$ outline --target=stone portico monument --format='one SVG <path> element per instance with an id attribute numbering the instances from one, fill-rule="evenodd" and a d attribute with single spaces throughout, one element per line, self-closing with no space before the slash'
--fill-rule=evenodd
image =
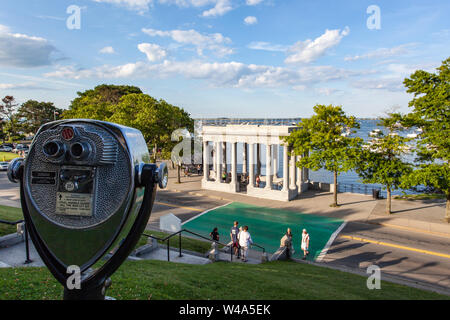
<path id="1" fill-rule="evenodd" d="M 308 179 L 309 171 L 305 168 L 301 169 L 294 166 L 299 157 L 295 156 L 282 139 L 297 127 L 278 125 L 273 126 L 263 125 L 243 125 L 209 126 L 203 126 L 201 133 L 203 140 L 203 158 L 204 174 L 201 188 L 225 192 L 246 194 L 250 196 L 276 200 L 289 201 L 308 188 Z M 237 144 L 243 144 L 242 169 L 238 175 Z M 277 178 L 277 169 L 281 162 L 278 158 L 279 145 L 283 148 L 282 178 Z M 265 175 L 261 175 L 261 154 L 262 146 L 265 146 Z M 228 144 L 231 148 L 231 159 L 226 158 Z M 231 172 L 226 172 L 227 164 L 231 164 Z M 222 179 L 224 170 L 226 174 L 226 179 Z"/>

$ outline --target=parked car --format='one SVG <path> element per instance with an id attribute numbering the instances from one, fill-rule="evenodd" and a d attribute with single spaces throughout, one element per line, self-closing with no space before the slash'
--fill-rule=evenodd
<path id="1" fill-rule="evenodd" d="M 8 164 L 10 163 L 6 162 L 0 162 L 0 171 L 6 171 L 8 167 Z"/>
<path id="2" fill-rule="evenodd" d="M 5 152 L 12 152 L 13 149 L 9 146 L 1 146 L 0 149 L 0 151 Z"/>
<path id="3" fill-rule="evenodd" d="M 18 144 L 14 150 L 13 148 L 13 152 L 15 153 L 19 153 L 23 151 L 29 150 L 29 146 L 20 144 Z"/>

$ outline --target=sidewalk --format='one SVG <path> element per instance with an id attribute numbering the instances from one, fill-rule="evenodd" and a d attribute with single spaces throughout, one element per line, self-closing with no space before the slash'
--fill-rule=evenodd
<path id="1" fill-rule="evenodd" d="M 181 173 L 181 183 L 177 183 L 177 171 L 169 168 L 169 182 L 166 191 L 186 193 L 201 197 L 207 197 L 232 202 L 240 202 L 262 207 L 281 208 L 299 212 L 343 219 L 348 222 L 359 222 L 376 224 L 413 231 L 426 233 L 450 238 L 450 224 L 443 221 L 445 210 L 445 201 L 441 200 L 431 201 L 424 201 L 392 200 L 392 215 L 384 214 L 386 200 L 373 200 L 372 196 L 352 193 L 338 193 L 339 208 L 333 208 L 329 206 L 333 201 L 333 193 L 310 191 L 301 194 L 297 199 L 287 202 L 257 198 L 241 194 L 235 194 L 201 189 L 201 182 L 202 176 L 193 175 L 185 178 Z M 158 192 L 165 192 L 163 189 Z"/>

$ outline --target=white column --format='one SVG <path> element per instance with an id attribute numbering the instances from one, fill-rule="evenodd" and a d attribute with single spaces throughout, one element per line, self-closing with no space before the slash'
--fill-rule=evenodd
<path id="1" fill-rule="evenodd" d="M 289 186 L 291 190 L 292 190 L 296 189 L 295 172 L 295 158 L 296 158 L 294 153 L 292 150 L 291 154 L 290 169 L 290 186 Z"/>
<path id="2" fill-rule="evenodd" d="M 217 178 L 217 142 L 213 141 L 213 155 L 212 159 L 213 163 L 213 170 L 215 177 L 216 180 Z"/>
<path id="3" fill-rule="evenodd" d="M 300 193 L 302 189 L 303 177 L 303 172 L 302 168 L 297 167 L 296 169 L 297 177 L 297 184 L 298 190 Z M 302 156 L 297 156 L 297 161 L 300 161 L 301 157 Z"/>
<path id="4" fill-rule="evenodd" d="M 279 163 L 278 159 L 279 153 L 279 145 L 274 145 L 272 146 L 273 150 L 273 175 L 276 179 L 277 177 Z"/>
<path id="5" fill-rule="evenodd" d="M 256 164 L 257 174 L 261 176 L 261 145 L 262 144 L 258 143 L 256 145 L 256 154 L 257 152 L 256 159 Z"/>
<path id="6" fill-rule="evenodd" d="M 251 143 L 249 145 L 249 185 L 247 186 L 254 187 L 255 183 L 255 169 L 254 145 L 255 144 Z"/>
<path id="7" fill-rule="evenodd" d="M 266 148 L 266 184 L 265 189 L 270 190 L 271 190 L 272 184 L 272 171 L 271 167 L 272 163 L 271 149 L 271 145 L 267 143 Z"/>
<path id="8" fill-rule="evenodd" d="M 225 172 L 227 172 L 227 144 L 226 142 L 222 142 L 221 144 L 222 148 L 222 170 Z"/>
<path id="9" fill-rule="evenodd" d="M 304 182 L 309 181 L 309 169 L 307 168 L 303 168 L 303 172 L 302 177 L 303 175 L 303 180 Z M 308 154 L 308 152 L 304 154 L 307 156 Z"/>
<path id="10" fill-rule="evenodd" d="M 282 191 L 288 192 L 289 176 L 289 162 L 288 151 L 288 147 L 287 145 L 283 145 L 283 186 Z"/>
<path id="11" fill-rule="evenodd" d="M 242 169 L 242 173 L 245 174 L 247 173 L 247 162 L 248 158 L 247 147 L 247 143 L 243 143 L 243 156 Z"/>
<path id="12" fill-rule="evenodd" d="M 221 183 L 222 164 L 222 142 L 216 142 L 216 181 L 217 183 Z"/>
<path id="13" fill-rule="evenodd" d="M 235 185 L 237 182 L 237 144 L 236 142 L 232 142 L 231 145 L 231 184 Z"/>
<path id="14" fill-rule="evenodd" d="M 204 174 L 203 179 L 206 181 L 210 180 L 209 179 L 209 150 L 208 141 L 203 141 L 203 168 Z"/>

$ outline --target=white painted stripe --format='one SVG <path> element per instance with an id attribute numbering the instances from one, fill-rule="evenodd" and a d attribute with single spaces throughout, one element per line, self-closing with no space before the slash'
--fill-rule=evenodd
<path id="1" fill-rule="evenodd" d="M 228 202 L 230 203 L 227 203 L 223 205 L 209 209 L 189 219 L 181 224 L 182 225 L 183 225 L 193 220 L 198 218 L 203 215 L 213 210 L 219 209 L 219 208 L 227 206 L 233 202 Z"/>
<path id="2" fill-rule="evenodd" d="M 330 237 L 328 241 L 323 249 L 315 261 L 317 262 L 321 262 L 327 253 L 328 251 L 335 239 L 345 226 L 346 226 L 347 222 L 343 222 L 340 226 Z"/>
<path id="3" fill-rule="evenodd" d="M 7 264 L 0 261 L 0 268 L 10 268 L 11 266 Z"/>

